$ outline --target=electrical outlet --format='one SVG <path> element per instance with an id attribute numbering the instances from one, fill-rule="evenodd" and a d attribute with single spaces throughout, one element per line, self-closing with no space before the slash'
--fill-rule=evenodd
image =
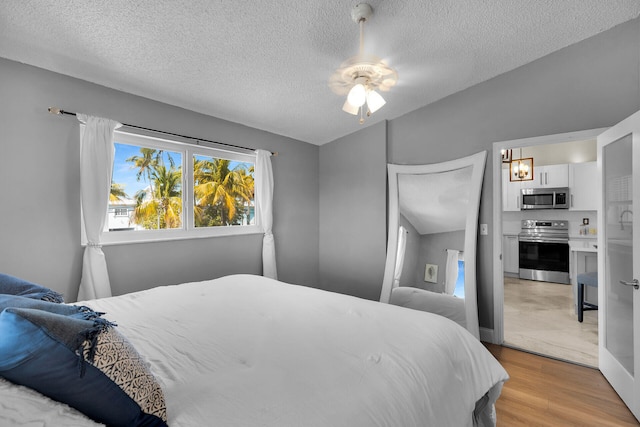
<path id="1" fill-rule="evenodd" d="M 480 224 L 480 234 L 483 235 L 488 235 L 488 224 Z"/>

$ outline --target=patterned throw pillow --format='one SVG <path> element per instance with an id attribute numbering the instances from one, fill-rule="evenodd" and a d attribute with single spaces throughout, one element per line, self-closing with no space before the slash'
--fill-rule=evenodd
<path id="1" fill-rule="evenodd" d="M 0 273 L 0 294 L 5 294 L 16 295 L 53 302 L 54 303 L 63 303 L 64 300 L 62 295 L 48 288 L 7 274 Z"/>
<path id="2" fill-rule="evenodd" d="M 29 387 L 51 398 L 72 406 L 96 421 L 111 426 L 155 426 L 166 427 L 166 408 L 161 388 L 138 353 L 125 337 L 118 333 L 111 322 L 99 317 L 99 313 L 80 316 L 57 314 L 38 309 L 9 307 L 4 309 L 0 315 L 0 375 L 12 382 Z"/>
<path id="3" fill-rule="evenodd" d="M 98 335 L 94 348 L 95 354 L 91 357 L 91 348 L 88 341 L 84 342 L 83 348 L 85 357 L 93 366 L 101 371 L 112 381 L 116 384 L 133 400 L 139 405 L 143 413 L 153 415 L 166 422 L 166 408 L 162 389 L 146 366 L 140 355 L 124 336 L 119 333 L 111 326 Z"/>

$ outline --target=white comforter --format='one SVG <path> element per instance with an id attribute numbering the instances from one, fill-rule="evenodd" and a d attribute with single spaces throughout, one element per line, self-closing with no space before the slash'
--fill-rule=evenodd
<path id="1" fill-rule="evenodd" d="M 497 397 L 507 374 L 489 352 L 464 329 L 446 318 L 427 313 L 249 275 L 235 275 L 209 281 L 161 287 L 122 296 L 84 302 L 95 310 L 107 312 L 105 317 L 116 322 L 119 329 L 146 359 L 164 389 L 169 423 L 171 427 L 218 426 L 367 426 L 471 426 L 475 403 L 490 391 L 491 400 Z M 2 380 L 0 384 L 0 425 L 55 426 L 89 426 L 94 424 L 69 408 Z M 485 410 L 492 411 L 492 400 Z"/>

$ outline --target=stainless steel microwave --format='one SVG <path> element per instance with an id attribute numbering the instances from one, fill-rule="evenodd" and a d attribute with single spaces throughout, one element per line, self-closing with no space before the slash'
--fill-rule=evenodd
<path id="1" fill-rule="evenodd" d="M 568 209 L 570 202 L 570 191 L 568 187 L 563 187 L 559 188 L 527 188 L 521 190 L 521 209 L 525 210 L 538 209 Z"/>

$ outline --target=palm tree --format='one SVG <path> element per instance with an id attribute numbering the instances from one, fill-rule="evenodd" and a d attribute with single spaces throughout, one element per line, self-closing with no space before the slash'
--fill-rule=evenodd
<path id="1" fill-rule="evenodd" d="M 126 162 L 130 162 L 133 163 L 132 168 L 138 168 L 136 175 L 137 180 L 140 182 L 141 178 L 150 183 L 152 192 L 153 194 L 153 188 L 151 180 L 154 168 L 158 165 L 162 163 L 162 150 L 158 150 L 144 147 L 140 147 L 141 156 L 135 155 L 126 159 Z"/>
<path id="2" fill-rule="evenodd" d="M 114 203 L 122 201 L 124 199 L 128 198 L 128 196 L 125 191 L 123 186 L 124 185 L 115 183 L 112 181 L 110 190 L 109 201 L 110 203 Z"/>
<path id="3" fill-rule="evenodd" d="M 181 192 L 181 182 L 182 176 L 180 168 L 176 168 L 173 166 L 167 167 L 163 165 L 155 164 L 150 174 L 150 180 L 153 184 L 146 188 L 137 192 L 136 195 L 137 204 L 132 217 L 132 221 L 139 224 L 148 229 L 181 228 L 182 201 Z"/>
<path id="4" fill-rule="evenodd" d="M 139 224 L 148 229 L 173 228 L 181 227 L 182 202 L 181 197 L 181 168 L 176 168 L 172 156 L 167 152 L 167 157 L 170 164 L 168 170 L 164 164 L 164 151 L 152 148 L 140 147 L 140 155 L 135 155 L 125 160 L 133 164 L 131 168 L 137 168 L 136 177 L 138 181 L 143 180 L 149 183 L 148 187 L 136 193 L 137 204 L 132 217 L 132 221 Z"/>
<path id="5" fill-rule="evenodd" d="M 254 187 L 253 172 L 252 168 L 247 169 L 244 164 L 240 164 L 233 169 L 230 168 L 231 161 L 226 159 L 212 158 L 208 159 L 194 159 L 194 195 L 195 201 L 194 212 L 196 226 L 234 225 L 241 221 L 244 203 L 253 200 Z"/>

